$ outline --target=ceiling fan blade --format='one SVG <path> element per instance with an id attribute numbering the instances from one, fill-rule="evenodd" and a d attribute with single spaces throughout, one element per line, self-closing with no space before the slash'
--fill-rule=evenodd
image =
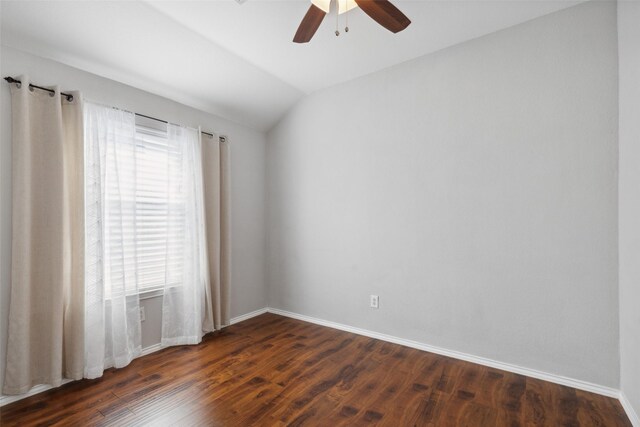
<path id="1" fill-rule="evenodd" d="M 309 42 L 317 30 L 324 18 L 326 14 L 323 10 L 312 4 L 302 20 L 294 37 L 293 41 L 297 43 L 305 43 Z"/>
<path id="2" fill-rule="evenodd" d="M 410 19 L 405 15 L 396 7 L 387 0 L 355 0 L 356 4 L 368 15 L 382 26 L 394 33 L 402 31 L 411 23 Z"/>

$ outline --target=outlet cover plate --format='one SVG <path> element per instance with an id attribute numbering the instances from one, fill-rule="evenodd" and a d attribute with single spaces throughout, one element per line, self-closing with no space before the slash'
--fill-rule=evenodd
<path id="1" fill-rule="evenodd" d="M 379 308 L 379 296 L 377 295 L 370 295 L 370 307 L 373 308 Z"/>

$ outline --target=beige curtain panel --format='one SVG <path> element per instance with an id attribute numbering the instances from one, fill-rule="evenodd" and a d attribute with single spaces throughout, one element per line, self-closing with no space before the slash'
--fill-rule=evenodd
<path id="1" fill-rule="evenodd" d="M 211 137 L 201 134 L 203 181 L 208 261 L 210 284 L 210 296 L 212 306 L 211 319 L 206 319 L 206 323 L 212 322 L 216 330 L 228 325 L 230 321 L 230 209 L 229 201 L 230 183 L 229 161 L 230 155 L 228 141 L 221 142 L 217 136 Z"/>
<path id="2" fill-rule="evenodd" d="M 80 379 L 83 375 L 84 226 L 83 203 L 83 145 L 82 102 L 80 93 L 73 93 L 73 101 L 68 101 L 55 87 L 55 94 L 36 89 L 30 90 L 28 77 L 21 76 L 22 84 L 11 84 L 12 121 L 12 249 L 11 292 L 6 370 L 3 394 L 21 394 L 38 384 L 60 385 L 63 378 Z"/>

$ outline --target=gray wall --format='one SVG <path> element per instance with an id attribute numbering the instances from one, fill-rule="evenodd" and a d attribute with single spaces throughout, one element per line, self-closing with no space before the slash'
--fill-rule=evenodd
<path id="1" fill-rule="evenodd" d="M 269 132 L 267 153 L 268 201 L 267 237 L 269 304 L 273 307 L 615 388 L 619 386 L 617 259 L 617 132 L 618 126 L 616 4 L 612 3 L 587 3 L 519 25 L 317 93 L 305 99 Z M 380 310 L 368 308 L 368 295 L 380 295 Z"/>
<path id="2" fill-rule="evenodd" d="M 265 266 L 264 193 L 265 159 L 265 139 L 264 134 L 163 98 L 56 62 L 31 55 L 3 46 L 0 55 L 2 76 L 28 74 L 34 82 L 43 85 L 59 84 L 65 90 L 81 89 L 86 99 L 191 126 L 202 125 L 203 129 L 215 131 L 229 136 L 231 142 L 232 268 L 231 315 L 238 316 L 266 306 Z M 0 86 L 1 117 L 0 124 L 0 342 L 0 384 L 4 371 L 4 367 L 10 284 L 11 210 L 11 123 L 9 86 L 3 82 Z M 145 308 L 147 320 L 142 323 L 142 345 L 147 347 L 160 341 L 161 298 L 152 298 L 140 302 Z"/>
<path id="3" fill-rule="evenodd" d="M 636 414 L 640 416 L 640 1 L 619 1 L 618 6 L 618 23 L 620 74 L 619 86 L 620 106 L 620 122 L 619 200 L 620 311 L 621 388 L 626 397 L 634 406 Z"/>

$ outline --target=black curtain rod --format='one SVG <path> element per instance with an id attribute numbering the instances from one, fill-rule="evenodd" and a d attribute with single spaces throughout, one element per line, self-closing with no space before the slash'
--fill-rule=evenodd
<path id="1" fill-rule="evenodd" d="M 146 118 L 152 120 L 167 124 L 171 124 L 168 121 L 161 119 L 138 113 L 133 113 L 137 116 Z M 203 134 L 207 135 L 211 137 L 214 137 L 215 135 L 211 133 L 203 131 L 199 131 Z M 221 136 L 219 137 L 221 142 L 225 142 L 226 141 L 226 137 L 225 136 Z"/>
<path id="2" fill-rule="evenodd" d="M 29 86 L 31 88 L 35 88 L 46 91 L 50 93 L 55 94 L 55 90 L 35 85 L 30 83 Z M 9 76 L 4 78 L 8 83 L 15 83 L 19 84 L 23 83 L 21 81 Z M 60 95 L 66 97 L 69 102 L 73 101 L 73 95 L 61 92 L 60 91 Z"/>
<path id="3" fill-rule="evenodd" d="M 145 115 L 144 114 L 134 113 L 135 115 L 167 124 L 169 124 L 168 121 Z M 33 84 L 29 84 L 29 88 L 35 88 L 46 91 L 53 94 L 55 93 L 55 90 L 39 86 Z M 22 84 L 22 82 L 10 76 L 3 78 L 9 83 L 13 83 Z M 66 97 L 69 102 L 73 100 L 73 95 L 61 92 L 60 91 L 61 96 Z M 215 135 L 209 132 L 201 131 L 201 133 L 209 136 L 213 138 Z M 226 136 L 220 136 L 219 138 L 220 142 L 226 142 Z"/>

